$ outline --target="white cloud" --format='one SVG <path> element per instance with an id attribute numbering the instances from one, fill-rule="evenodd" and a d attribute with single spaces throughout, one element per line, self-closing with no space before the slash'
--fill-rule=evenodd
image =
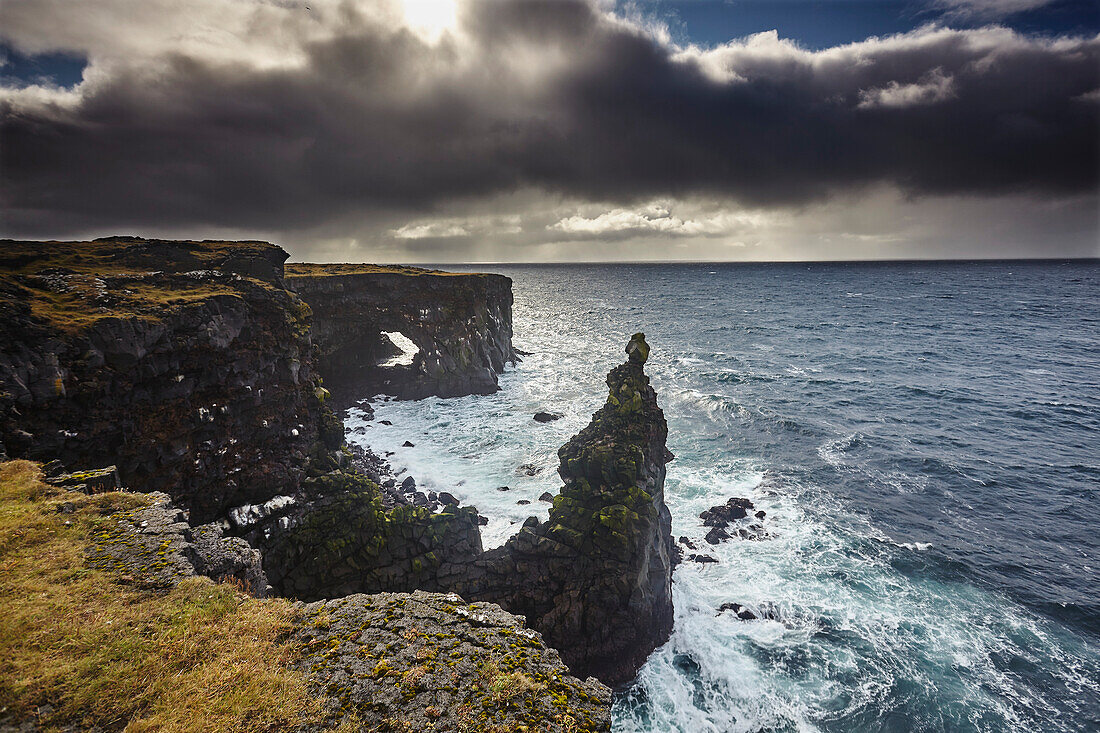
<path id="1" fill-rule="evenodd" d="M 862 109 L 881 108 L 903 108 L 934 104 L 955 97 L 954 80 L 949 76 L 944 75 L 941 69 L 937 68 L 925 75 L 919 82 L 910 84 L 900 84 L 896 81 L 891 81 L 885 87 L 865 90 L 859 92 L 860 101 L 858 107 Z"/>
<path id="2" fill-rule="evenodd" d="M 617 208 L 608 210 L 595 216 L 574 215 L 562 218 L 557 222 L 546 227 L 548 230 L 579 238 L 623 238 L 658 234 L 667 237 L 719 237 L 764 225 L 768 220 L 768 216 L 760 212 L 739 212 L 723 210 L 709 213 L 699 213 L 685 218 L 675 215 L 672 210 L 674 203 L 667 201 L 655 201 L 637 208 Z"/>
<path id="3" fill-rule="evenodd" d="M 1054 0 L 940 0 L 937 5 L 946 10 L 949 17 L 959 17 L 971 19 L 990 20 L 1000 19 L 1021 12 L 1051 4 Z"/>
<path id="4" fill-rule="evenodd" d="M 452 238 L 478 236 L 495 236 L 521 233 L 520 218 L 517 214 L 506 216 L 491 216 L 435 219 L 410 222 L 389 232 L 393 238 L 404 240 Z"/>
<path id="5" fill-rule="evenodd" d="M 392 236 L 398 239 L 414 239 L 460 237 L 469 236 L 470 232 L 462 226 L 443 222 L 434 222 L 423 224 L 408 224 L 397 229 L 391 230 Z"/>

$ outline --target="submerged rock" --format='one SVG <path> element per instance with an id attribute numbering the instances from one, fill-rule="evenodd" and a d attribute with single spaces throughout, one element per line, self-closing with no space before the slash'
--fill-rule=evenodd
<path id="1" fill-rule="evenodd" d="M 759 618 L 754 612 L 738 603 L 724 603 L 719 607 L 718 616 L 727 611 L 732 611 L 740 620 L 756 620 Z"/>
<path id="2" fill-rule="evenodd" d="M 706 542 L 712 545 L 718 544 L 722 541 L 731 538 L 731 536 L 724 528 L 715 527 L 708 532 L 704 538 Z"/>
<path id="3" fill-rule="evenodd" d="M 744 498 L 732 497 L 725 504 L 713 506 L 699 515 L 705 527 L 710 527 L 704 538 L 707 543 L 715 545 L 723 541 L 737 537 L 741 539 L 760 540 L 768 538 L 768 533 L 760 523 L 753 522 L 747 526 L 730 527 L 732 523 L 748 518 L 755 505 L 749 500 Z M 761 522 L 767 514 L 763 511 L 758 511 L 753 516 Z"/>

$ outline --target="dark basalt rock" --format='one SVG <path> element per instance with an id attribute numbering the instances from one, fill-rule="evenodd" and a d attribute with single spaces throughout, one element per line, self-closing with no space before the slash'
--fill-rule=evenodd
<path id="1" fill-rule="evenodd" d="M 692 554 L 687 558 L 691 561 L 704 564 L 715 563 L 720 562 L 715 558 L 708 555 L 696 554 Z"/>
<path id="2" fill-rule="evenodd" d="M 553 412 L 555 413 L 541 411 L 534 414 L 533 418 L 536 422 L 543 423 L 547 423 L 560 419 L 565 416 L 561 413 Z"/>
<path id="3" fill-rule="evenodd" d="M 60 461 L 51 461 L 51 474 L 47 474 L 44 480 L 52 485 L 71 490 L 87 493 L 98 493 L 117 490 L 123 487 L 116 466 L 112 465 L 101 469 L 93 469 L 68 473 L 58 472 Z"/>
<path id="4" fill-rule="evenodd" d="M 539 496 L 539 501 L 551 503 L 553 502 L 553 495 L 548 492 L 545 492 Z"/>
<path id="5" fill-rule="evenodd" d="M 630 682 L 650 652 L 666 640 L 672 629 L 671 570 L 673 559 L 670 514 L 664 502 L 665 465 L 672 457 L 666 448 L 667 424 L 642 366 L 649 351 L 642 334 L 635 334 L 627 348 L 630 360 L 608 373 L 609 398 L 588 426 L 559 450 L 560 474 L 564 482 L 545 523 L 531 517 L 503 547 L 487 552 L 457 578 L 452 588 L 467 598 L 494 601 L 513 613 L 522 614 L 560 653 L 575 675 L 595 675 L 609 685 Z"/>
<path id="6" fill-rule="evenodd" d="M 410 504 L 386 508 L 377 486 L 361 475 L 337 471 L 305 480 L 301 493 L 252 523 L 239 526 L 236 530 L 262 551 L 268 579 L 278 594 L 303 600 L 333 598 L 354 593 L 424 590 L 445 591 L 454 566 L 468 564 L 482 553 L 477 509 L 452 505 L 437 514 L 429 510 L 427 496 L 416 491 Z"/>
<path id="7" fill-rule="evenodd" d="M 211 578 L 219 582 L 235 581 L 247 592 L 257 597 L 264 597 L 267 593 L 268 583 L 262 568 L 261 553 L 240 537 L 226 537 L 221 526 L 215 522 L 191 529 L 191 534 L 194 550 L 192 560 L 197 573 Z"/>
<path id="8" fill-rule="evenodd" d="M 725 529 L 716 527 L 708 532 L 704 538 L 706 542 L 712 545 L 718 544 L 722 541 L 731 538 L 731 536 Z"/>
<path id="9" fill-rule="evenodd" d="M 123 485 L 147 491 L 164 490 L 199 523 L 220 517 L 228 508 L 296 491 L 312 458 L 342 445 L 343 425 L 324 404 L 327 395 L 313 366 L 308 307 L 282 285 L 284 250 L 265 243 L 164 242 L 130 238 L 71 243 L 5 242 L 0 245 L 0 440 L 11 457 L 61 461 L 75 471 L 114 462 Z"/>
<path id="10" fill-rule="evenodd" d="M 741 539 L 756 540 L 766 539 L 769 535 L 762 525 L 754 522 L 748 525 L 731 528 L 731 523 L 747 518 L 754 507 L 751 501 L 743 498 L 733 497 L 724 504 L 712 507 L 699 515 L 705 527 L 711 527 L 703 539 L 711 545 L 715 545 L 725 540 L 737 537 Z M 759 520 L 763 520 L 766 512 L 758 511 L 752 516 Z"/>
<path id="11" fill-rule="evenodd" d="M 748 517 L 748 512 L 754 508 L 752 502 L 747 499 L 733 497 L 728 500 L 726 504 L 714 506 L 698 515 L 704 520 L 704 526 L 725 528 L 730 522 Z"/>
<path id="12" fill-rule="evenodd" d="M 415 443 L 414 445 L 411 441 L 406 440 L 402 445 L 402 447 L 415 447 Z"/>
<path id="13" fill-rule="evenodd" d="M 507 364 L 519 360 L 512 346 L 512 301 L 511 280 L 503 275 L 442 273 L 414 268 L 386 272 L 372 266 L 290 265 L 285 282 L 311 307 L 313 315 L 313 342 L 318 353 L 318 367 L 337 396 L 382 393 L 410 399 L 432 396 L 447 397 L 491 393 L 499 390 L 497 379 Z M 386 333 L 400 332 L 419 349 L 406 365 L 381 366 L 386 360 L 400 353 Z"/>
<path id="14" fill-rule="evenodd" d="M 222 528 L 215 523 L 191 528 L 186 513 L 175 506 L 169 496 L 159 492 L 142 495 L 144 506 L 111 515 L 86 556 L 86 561 L 93 567 L 113 570 L 121 574 L 120 579 L 143 588 L 167 588 L 186 578 L 202 574 L 218 582 L 234 582 L 245 591 L 259 598 L 267 594 L 268 584 L 261 566 L 260 553 L 240 538 L 224 536 Z"/>
<path id="15" fill-rule="evenodd" d="M 297 606 L 300 612 L 284 639 L 291 665 L 301 671 L 321 703 L 326 719 L 317 727 L 293 728 L 299 732 L 336 729 L 393 730 L 394 721 L 401 721 L 401 730 L 482 730 L 470 711 L 505 731 L 550 730 L 580 733 L 607 733 L 611 723 L 611 691 L 595 679 L 579 680 L 571 675 L 560 657 L 524 620 L 488 603 L 466 603 L 458 595 L 417 592 L 355 595 Z M 189 527 L 185 516 L 163 492 L 136 496 L 125 508 L 104 518 L 84 559 L 92 567 L 109 570 L 112 581 L 162 591 L 202 573 L 218 581 L 230 581 L 262 598 L 265 585 L 257 553 L 238 538 L 224 538 L 218 526 Z M 0 714 L 0 731 L 38 731 L 32 720 L 18 725 Z"/>
<path id="16" fill-rule="evenodd" d="M 727 611 L 732 611 L 740 620 L 757 620 L 759 617 L 752 611 L 738 603 L 724 603 L 719 607 L 718 616 Z"/>
<path id="17" fill-rule="evenodd" d="M 545 644 L 538 633 L 525 627 L 524 620 L 488 603 L 466 604 L 459 596 L 416 592 L 409 594 L 357 595 L 303 606 L 303 618 L 288 643 L 300 653 L 294 662 L 327 697 L 325 709 L 333 718 L 324 730 L 333 730 L 345 716 L 356 715 L 354 731 L 480 731 L 600 733 L 610 730 L 611 691 L 594 679 L 582 681 L 572 676 L 556 652 Z"/>

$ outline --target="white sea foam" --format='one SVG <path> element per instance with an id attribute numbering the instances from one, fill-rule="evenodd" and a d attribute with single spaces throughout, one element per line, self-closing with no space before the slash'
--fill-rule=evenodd
<path id="1" fill-rule="evenodd" d="M 823 400 L 857 391 L 880 392 L 885 368 L 873 359 L 839 360 L 828 339 L 807 342 L 822 349 L 813 366 L 848 385 L 824 386 L 784 374 L 785 367 L 809 369 L 796 349 L 751 328 L 767 306 L 740 300 L 728 313 L 743 314 L 750 327 L 723 323 L 685 333 L 646 321 L 632 286 L 594 300 L 583 285 L 550 307 L 529 297 L 517 280 L 516 330 L 521 348 L 535 352 L 501 379 L 502 392 L 487 397 L 376 403 L 377 419 L 393 420 L 392 428 L 351 415 L 347 424 L 364 432 L 350 437 L 383 452 L 426 488 L 450 491 L 491 519 L 484 531 L 487 546 L 499 545 L 531 514 L 545 518 L 548 508 L 537 496 L 558 491 L 556 448 L 583 427 L 604 399 L 603 377 L 622 357 L 623 335 L 644 328 L 655 348 L 647 368 L 670 422 L 669 446 L 678 457 L 669 465 L 666 491 L 675 537 L 684 536 L 717 564 L 681 563 L 673 582 L 676 622 L 673 636 L 642 668 L 635 691 L 617 699 L 613 730 L 642 732 L 871 730 L 986 731 L 1077 731 L 1096 709 L 1100 671 L 1094 651 L 1083 649 L 1063 629 L 1031 613 L 1012 599 L 931 569 L 951 558 L 947 542 L 917 526 L 893 538 L 867 518 L 852 498 L 883 497 L 884 503 L 928 500 L 962 534 L 980 531 L 980 517 L 960 484 L 930 485 L 926 472 L 882 458 L 888 433 L 876 414 L 838 415 L 830 401 L 808 418 L 783 400 L 806 400 L 810 388 Z M 707 544 L 699 513 L 733 496 L 748 498 L 765 514 L 766 539 Z M 994 474 L 964 463 L 942 464 L 974 485 Z M 717 610 L 726 602 L 742 604 L 765 618 L 747 622 Z M 530 418 L 540 409 L 564 412 L 564 419 L 541 425 Z M 637 314 L 640 323 L 619 324 L 624 313 Z M 621 307 L 618 315 L 603 318 L 612 303 Z M 932 368 L 910 355 L 912 369 Z M 519 468 L 526 463 L 539 471 L 530 477 Z M 940 501 L 957 490 L 958 500 Z"/>
<path id="2" fill-rule="evenodd" d="M 400 332 L 384 332 L 383 333 L 400 351 L 400 353 L 379 363 L 379 366 L 385 367 L 400 366 L 407 366 L 412 364 L 416 355 L 420 350 L 418 346 L 410 339 Z"/>

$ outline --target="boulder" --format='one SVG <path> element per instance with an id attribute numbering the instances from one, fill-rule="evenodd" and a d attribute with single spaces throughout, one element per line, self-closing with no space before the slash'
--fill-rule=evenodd
<path id="1" fill-rule="evenodd" d="M 704 526 L 726 528 L 730 522 L 748 517 L 748 512 L 754 508 L 752 502 L 747 499 L 733 497 L 728 500 L 726 504 L 714 506 L 698 515 L 704 520 Z"/>
<path id="2" fill-rule="evenodd" d="M 523 618 L 506 613 L 493 603 L 467 603 L 457 595 L 416 592 L 410 594 L 392 593 L 360 595 L 304 605 L 302 619 L 288 643 L 299 653 L 295 663 L 327 698 L 326 707 L 336 728 L 345 716 L 356 715 L 354 730 L 447 731 L 569 731 L 575 733 L 598 733 L 610 730 L 611 690 L 594 679 L 578 680 L 536 631 L 526 628 Z"/>

